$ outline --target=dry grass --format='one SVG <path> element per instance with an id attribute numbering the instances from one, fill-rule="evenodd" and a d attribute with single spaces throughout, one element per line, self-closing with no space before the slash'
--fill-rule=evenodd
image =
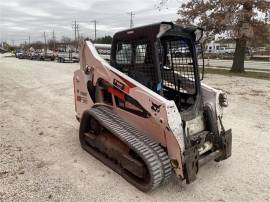
<path id="1" fill-rule="evenodd" d="M 223 69 L 206 68 L 205 70 L 205 74 L 217 74 L 227 76 L 231 76 L 229 77 L 235 76 L 251 78 L 262 79 L 266 80 L 270 80 L 270 73 L 262 72 L 255 72 L 249 71 L 242 73 L 234 73 L 229 70 Z"/>

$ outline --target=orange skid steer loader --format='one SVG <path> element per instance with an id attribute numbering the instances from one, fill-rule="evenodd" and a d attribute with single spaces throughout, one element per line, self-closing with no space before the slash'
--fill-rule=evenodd
<path id="1" fill-rule="evenodd" d="M 232 135 L 231 130 L 225 130 L 222 122 L 223 108 L 227 106 L 227 98 L 225 93 L 201 83 L 199 63 L 203 58 L 199 56 L 200 48 L 199 41 L 203 33 L 202 29 L 194 26 L 182 26 L 167 22 L 163 22 L 149 25 L 118 32 L 114 35 L 111 50 L 110 64 L 99 56 L 93 44 L 87 40 L 80 43 L 80 69 L 74 72 L 74 86 L 76 117 L 80 122 L 79 136 L 81 147 L 101 161 L 139 189 L 146 192 L 154 189 L 170 178 L 173 172 L 181 179 L 185 179 L 187 183 L 194 181 L 200 167 L 210 160 L 221 161 L 231 156 L 231 149 Z"/>

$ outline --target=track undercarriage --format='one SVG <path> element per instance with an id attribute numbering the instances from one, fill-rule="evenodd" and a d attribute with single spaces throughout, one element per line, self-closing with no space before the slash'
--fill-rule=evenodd
<path id="1" fill-rule="evenodd" d="M 83 148 L 123 177 L 139 189 L 143 191 L 148 191 L 154 189 L 168 179 L 171 175 L 171 165 L 168 157 L 162 147 L 134 128 L 124 121 L 115 113 L 110 108 L 103 106 L 99 106 L 84 113 L 81 121 L 90 123 L 88 124 L 81 124 L 81 126 L 88 126 L 80 128 L 80 140 Z"/>

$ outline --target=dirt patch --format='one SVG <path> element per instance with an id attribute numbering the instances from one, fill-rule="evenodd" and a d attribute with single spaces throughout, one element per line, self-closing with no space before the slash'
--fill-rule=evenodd
<path id="1" fill-rule="evenodd" d="M 208 73 L 203 81 L 214 87 L 222 89 L 228 92 L 229 106 L 225 111 L 224 118 L 224 124 L 226 128 L 232 128 L 233 134 L 233 151 L 231 159 L 219 163 L 213 162 L 209 163 L 199 171 L 197 179 L 194 183 L 187 185 L 178 180 L 173 179 L 164 186 L 151 193 L 146 194 L 139 191 L 101 163 L 81 149 L 78 138 L 78 123 L 75 118 L 74 110 L 72 81 L 73 71 L 78 68 L 79 64 L 61 64 L 50 62 L 40 62 L 25 60 L 18 60 L 14 58 L 0 58 L 0 123 L 1 127 L 0 138 L 0 201 L 269 201 L 270 186 L 269 182 L 270 176 L 269 170 L 270 164 L 269 154 L 270 150 L 270 130 L 269 81 L 242 77 L 230 77 Z"/>

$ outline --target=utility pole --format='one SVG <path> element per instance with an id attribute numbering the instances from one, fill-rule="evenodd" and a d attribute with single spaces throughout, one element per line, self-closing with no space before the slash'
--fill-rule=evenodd
<path id="1" fill-rule="evenodd" d="M 78 44 L 80 39 L 79 30 L 79 24 L 77 24 L 76 26 L 77 32 L 77 34 Z"/>
<path id="2" fill-rule="evenodd" d="M 96 26 L 97 22 L 98 21 L 94 20 L 90 22 L 94 22 L 94 26 L 95 34 L 95 42 L 96 40 L 97 33 L 96 35 L 97 32 L 96 31 Z"/>
<path id="3" fill-rule="evenodd" d="M 130 15 L 130 28 L 132 28 L 134 26 L 133 17 L 135 14 L 134 15 L 133 11 L 127 13 Z"/>
<path id="4" fill-rule="evenodd" d="M 75 40 L 76 50 L 78 48 L 79 36 L 79 25 L 78 25 L 76 20 L 75 20 L 73 25 L 72 26 L 73 30 L 74 28 L 75 36 Z"/>
<path id="5" fill-rule="evenodd" d="M 30 35 L 28 39 L 29 47 L 30 45 Z"/>
<path id="6" fill-rule="evenodd" d="M 77 23 L 75 19 L 74 24 L 72 24 L 72 28 L 74 29 L 75 39 L 74 39 L 76 43 L 77 39 Z"/>
<path id="7" fill-rule="evenodd" d="M 53 45 L 55 51 L 55 34 L 53 29 Z"/>
<path id="8" fill-rule="evenodd" d="M 47 53 L 47 46 L 46 37 L 46 33 L 44 31 L 44 37 L 45 49 L 45 53 Z"/>

